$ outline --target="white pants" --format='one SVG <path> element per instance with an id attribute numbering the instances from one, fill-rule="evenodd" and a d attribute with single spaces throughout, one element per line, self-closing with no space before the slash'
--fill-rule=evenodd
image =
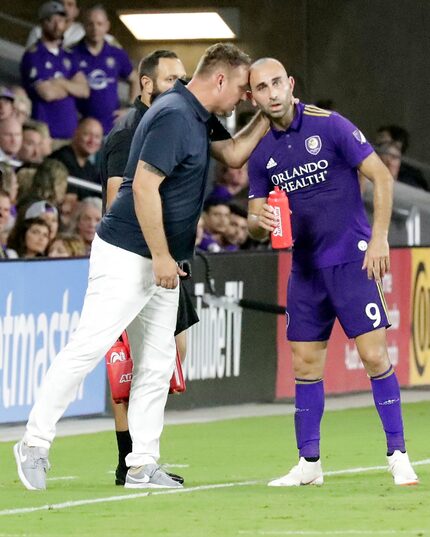
<path id="1" fill-rule="evenodd" d="M 151 260 L 107 243 L 96 236 L 92 244 L 88 287 L 79 324 L 65 348 L 56 356 L 45 377 L 30 415 L 24 439 L 29 445 L 49 448 L 54 438 L 56 424 L 76 395 L 83 378 L 93 370 L 122 332 L 127 326 L 134 366 L 128 414 L 130 432 L 133 440 L 133 451 L 126 460 L 128 466 L 138 466 L 155 462 L 159 457 L 159 439 L 163 428 L 164 412 L 169 386 L 175 363 L 175 349 L 174 332 L 176 327 L 179 287 L 170 290 L 155 286 Z"/>

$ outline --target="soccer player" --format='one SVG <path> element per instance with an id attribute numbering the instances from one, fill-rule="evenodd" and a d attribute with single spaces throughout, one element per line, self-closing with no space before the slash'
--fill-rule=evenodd
<path id="1" fill-rule="evenodd" d="M 392 204 L 393 179 L 359 129 L 341 115 L 306 104 L 291 105 L 294 82 L 281 63 L 274 59 L 266 58 L 253 63 L 249 74 L 253 101 L 271 118 L 271 128 L 254 151 L 249 162 L 249 229 L 254 238 L 263 239 L 275 228 L 276 218 L 266 199 L 273 186 L 279 186 L 287 193 L 291 207 L 294 245 L 292 269 L 288 286 L 287 307 L 287 336 L 291 345 L 296 386 L 295 403 L 295 427 L 300 461 L 287 475 L 270 482 L 268 486 L 292 486 L 324 483 L 320 459 L 320 425 L 324 408 L 323 374 L 328 341 L 336 316 L 349 338 L 354 338 L 361 359 L 370 379 L 375 403 L 386 435 L 388 463 L 396 485 L 416 484 L 418 480 L 407 456 L 403 430 L 399 385 L 388 356 L 385 330 L 389 325 L 381 281 L 389 266 L 389 248 L 387 240 Z M 374 223 L 370 229 L 360 196 L 357 169 L 374 183 Z"/>
<path id="2" fill-rule="evenodd" d="M 234 45 L 216 44 L 206 50 L 199 63 L 193 77 L 187 86 L 178 81 L 171 90 L 160 96 L 143 117 L 133 138 L 123 183 L 110 211 L 104 216 L 92 245 L 88 287 L 79 324 L 65 348 L 55 358 L 43 382 L 28 421 L 24 438 L 13 447 L 20 479 L 28 490 L 45 490 L 49 448 L 55 436 L 55 426 L 76 393 L 85 376 L 95 367 L 125 328 L 133 324 L 129 339 L 134 363 L 128 418 L 134 448 L 125 459 L 128 467 L 125 488 L 177 488 L 183 486 L 174 480 L 158 465 L 160 437 L 163 429 L 164 409 L 175 362 L 174 332 L 177 320 L 178 276 L 185 275 L 176 263 L 193 255 L 197 224 L 201 213 L 208 170 L 210 141 L 208 123 L 212 114 L 231 115 L 237 103 L 246 98 L 250 58 Z M 233 166 L 242 166 L 267 128 L 267 121 L 261 115 L 234 138 L 214 144 L 212 150 L 219 158 Z"/>

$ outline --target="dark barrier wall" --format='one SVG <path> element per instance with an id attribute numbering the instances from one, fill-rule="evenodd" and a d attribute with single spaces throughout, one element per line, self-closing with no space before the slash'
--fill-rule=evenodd
<path id="1" fill-rule="evenodd" d="M 277 302 L 277 255 L 264 253 L 246 254 L 237 253 L 208 255 L 205 262 L 197 256 L 193 264 L 193 278 L 189 288 L 195 296 L 197 308 L 201 322 L 190 329 L 188 337 L 188 351 L 184 369 L 188 389 L 185 394 L 169 397 L 168 407 L 177 409 L 259 401 L 273 401 L 275 394 L 276 372 L 276 315 L 237 307 L 237 300 L 244 299 L 272 304 Z M 208 277 L 212 279 L 216 295 L 227 295 L 221 299 L 209 295 Z"/>

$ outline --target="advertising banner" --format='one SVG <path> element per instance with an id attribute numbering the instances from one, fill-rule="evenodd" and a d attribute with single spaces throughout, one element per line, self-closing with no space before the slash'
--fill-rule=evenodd
<path id="1" fill-rule="evenodd" d="M 0 423 L 9 423 L 23 421 L 27 419 L 44 376 L 50 364 L 57 353 L 67 342 L 78 323 L 87 283 L 88 267 L 88 259 L 64 259 L 57 260 L 5 261 L 0 264 Z M 103 361 L 85 380 L 79 389 L 76 399 L 69 407 L 65 416 L 89 415 L 104 412 L 105 408 L 105 367 Z"/>
<path id="2" fill-rule="evenodd" d="M 387 342 L 390 359 L 396 370 L 401 386 L 409 386 L 409 339 L 411 319 L 410 315 L 411 293 L 410 283 L 411 279 L 411 249 L 392 249 L 391 254 L 391 271 L 383 278 L 383 287 L 392 326 L 387 330 Z M 338 322 L 336 322 L 328 345 L 327 358 L 324 379 L 326 393 L 344 393 L 370 390 L 369 380 L 363 367 L 354 341 L 347 338 Z M 291 354 L 285 338 L 285 320 L 278 319 L 278 369 L 276 393 L 277 398 L 293 397 L 294 393 L 294 377 L 291 362 Z M 285 301 L 287 280 L 290 268 L 290 254 L 284 252 L 280 257 L 278 276 L 279 280 L 279 301 Z"/>
<path id="3" fill-rule="evenodd" d="M 411 290 L 412 299 L 411 308 L 412 319 L 411 326 L 410 351 L 410 382 L 412 386 L 423 385 L 430 385 L 430 248 L 413 248 L 412 253 Z"/>
<path id="4" fill-rule="evenodd" d="M 197 256 L 193 262 L 193 279 L 186 283 L 191 294 L 194 298 L 200 321 L 188 331 L 188 348 L 184 368 L 187 390 L 184 394 L 169 396 L 168 407 L 179 409 L 261 401 L 273 401 L 276 375 L 276 315 L 240 307 L 238 302 L 242 299 L 273 304 L 277 301 L 276 277 L 277 255 L 269 253 L 238 253 L 231 254 L 209 254 L 202 257 Z M 211 294 L 211 286 L 216 293 Z"/>

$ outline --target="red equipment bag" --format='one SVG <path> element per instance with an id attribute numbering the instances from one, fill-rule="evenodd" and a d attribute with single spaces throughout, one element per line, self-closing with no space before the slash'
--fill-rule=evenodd
<path id="1" fill-rule="evenodd" d="M 125 330 L 107 353 L 105 358 L 106 360 L 107 371 L 112 397 L 115 403 L 119 403 L 128 402 L 129 398 L 132 378 L 133 362 L 131 357 L 130 348 L 126 332 Z M 176 359 L 175 368 L 170 383 L 169 393 L 172 394 L 185 392 L 186 387 L 179 354 L 176 350 Z"/>

